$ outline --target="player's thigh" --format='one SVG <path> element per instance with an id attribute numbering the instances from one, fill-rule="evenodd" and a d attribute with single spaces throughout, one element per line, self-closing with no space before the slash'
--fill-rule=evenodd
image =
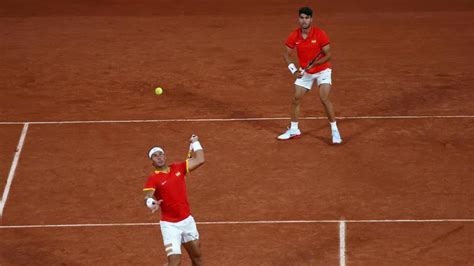
<path id="1" fill-rule="evenodd" d="M 325 101 L 329 99 L 329 94 L 331 90 L 331 85 L 329 84 L 321 84 L 319 87 L 319 93 L 321 101 Z"/>
<path id="2" fill-rule="evenodd" d="M 182 233 L 183 244 L 185 248 L 190 256 L 190 257 L 199 258 L 201 254 L 200 249 L 199 234 L 196 223 L 193 217 L 191 216 L 190 216 L 182 222 L 181 227 L 183 234 Z"/>
<path id="3" fill-rule="evenodd" d="M 200 240 L 193 240 L 195 241 L 190 241 L 183 244 L 186 250 L 191 258 L 199 258 L 201 257 L 201 253 Z"/>
<path id="4" fill-rule="evenodd" d="M 179 255 L 181 254 L 182 232 L 181 230 L 177 228 L 171 223 L 163 222 L 164 221 L 160 222 L 160 226 L 163 239 L 164 248 L 167 255 L 168 256 L 175 255 Z"/>
<path id="5" fill-rule="evenodd" d="M 305 94 L 309 91 L 307 88 L 297 85 L 295 85 L 295 93 L 294 97 L 297 101 L 298 100 L 302 99 Z"/>
<path id="6" fill-rule="evenodd" d="M 199 240 L 199 232 L 198 232 L 196 223 L 193 217 L 191 216 L 190 216 L 180 223 L 180 228 L 182 232 L 182 236 L 183 244 L 192 241 Z"/>

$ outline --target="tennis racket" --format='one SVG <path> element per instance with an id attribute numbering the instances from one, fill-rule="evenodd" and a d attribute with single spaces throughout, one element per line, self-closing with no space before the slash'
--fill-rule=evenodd
<path id="1" fill-rule="evenodd" d="M 192 158 L 192 151 L 193 151 L 192 147 L 192 143 L 190 143 L 189 150 L 187 156 L 188 159 Z"/>
<path id="2" fill-rule="evenodd" d="M 322 48 L 319 53 L 313 58 L 305 68 L 303 68 L 302 73 L 304 73 L 309 69 L 311 68 L 315 61 L 317 61 L 323 53 L 323 52 Z"/>

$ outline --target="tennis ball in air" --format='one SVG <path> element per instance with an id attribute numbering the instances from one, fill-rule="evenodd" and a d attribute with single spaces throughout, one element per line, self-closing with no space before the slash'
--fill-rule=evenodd
<path id="1" fill-rule="evenodd" d="M 157 95 L 161 95 L 163 93 L 163 89 L 161 87 L 157 87 L 156 89 L 155 87 L 155 94 Z"/>

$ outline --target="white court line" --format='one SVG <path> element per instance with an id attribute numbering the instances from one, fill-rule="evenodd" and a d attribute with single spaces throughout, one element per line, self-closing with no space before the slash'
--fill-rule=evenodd
<path id="1" fill-rule="evenodd" d="M 155 226 L 160 224 L 158 223 L 101 223 L 103 224 L 96 223 L 91 224 L 57 224 L 43 225 L 45 224 L 37 225 L 8 225 L 0 226 L 0 229 L 10 229 L 33 228 L 45 228 L 90 227 L 110 227 L 133 226 Z M 340 223 L 342 220 L 272 220 L 267 221 L 263 220 L 261 221 L 226 221 L 204 222 L 195 222 L 199 225 L 228 225 L 251 224 L 305 224 L 328 223 Z M 474 222 L 474 219 L 430 219 L 416 220 L 402 219 L 400 220 L 344 220 L 345 223 L 439 223 L 462 222 Z"/>
<path id="2" fill-rule="evenodd" d="M 339 250 L 340 266 L 345 266 L 346 264 L 346 240 L 345 242 L 346 236 L 345 237 L 346 231 L 346 226 L 345 221 L 340 221 L 339 224 Z"/>
<path id="3" fill-rule="evenodd" d="M 0 217 L 2 217 L 4 208 L 7 200 L 10 189 L 15 173 L 19 160 L 28 129 L 29 125 L 28 123 L 25 123 L 23 127 L 19 141 L 10 170 L 7 180 L 6 186 L 5 186 L 2 198 L 0 202 Z"/>
<path id="4" fill-rule="evenodd" d="M 289 120 L 291 117 L 256 117 L 252 118 L 195 118 L 187 119 L 183 118 L 173 119 L 163 119 L 141 120 L 96 120 L 98 121 L 90 120 L 64 121 L 36 121 L 20 122 L 16 121 L 8 122 L 9 121 L 0 122 L 0 125 L 4 125 L 23 124 L 27 123 L 32 124 L 92 124 L 119 123 L 147 123 L 170 122 L 224 122 L 247 121 L 261 121 L 284 120 Z M 418 115 L 398 116 L 349 116 L 335 117 L 340 120 L 373 119 L 449 119 L 474 118 L 474 115 Z M 301 117 L 300 120 L 324 120 L 328 117 Z"/>

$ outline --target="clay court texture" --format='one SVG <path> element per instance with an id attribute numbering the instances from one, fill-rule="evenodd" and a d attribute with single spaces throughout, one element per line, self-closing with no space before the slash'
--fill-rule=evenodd
<path id="1" fill-rule="evenodd" d="M 146 155 L 150 145 L 163 145 L 171 162 L 185 159 L 190 134 L 198 134 L 206 154 L 206 165 L 189 175 L 187 182 L 191 208 L 201 234 L 203 257 L 206 265 L 473 265 L 474 261 L 474 62 L 474 5 L 472 0 L 302 1 L 225 1 L 209 0 L 196 1 L 128 0 L 70 1 L 2 0 L 0 6 L 0 173 L 1 218 L 0 227 L 0 265 L 161 265 L 166 259 L 156 213 L 152 215 L 143 204 L 142 187 L 152 169 Z M 333 56 L 333 88 L 331 94 L 344 144 L 331 146 L 329 127 L 315 89 L 303 99 L 301 127 L 304 136 L 294 141 L 280 142 L 275 139 L 288 125 L 293 80 L 283 60 L 284 40 L 297 25 L 297 9 L 305 4 L 315 9 L 315 23 L 329 34 Z M 154 87 L 164 87 L 163 95 L 155 96 Z M 183 265 L 191 265 L 187 255 L 183 255 Z"/>

